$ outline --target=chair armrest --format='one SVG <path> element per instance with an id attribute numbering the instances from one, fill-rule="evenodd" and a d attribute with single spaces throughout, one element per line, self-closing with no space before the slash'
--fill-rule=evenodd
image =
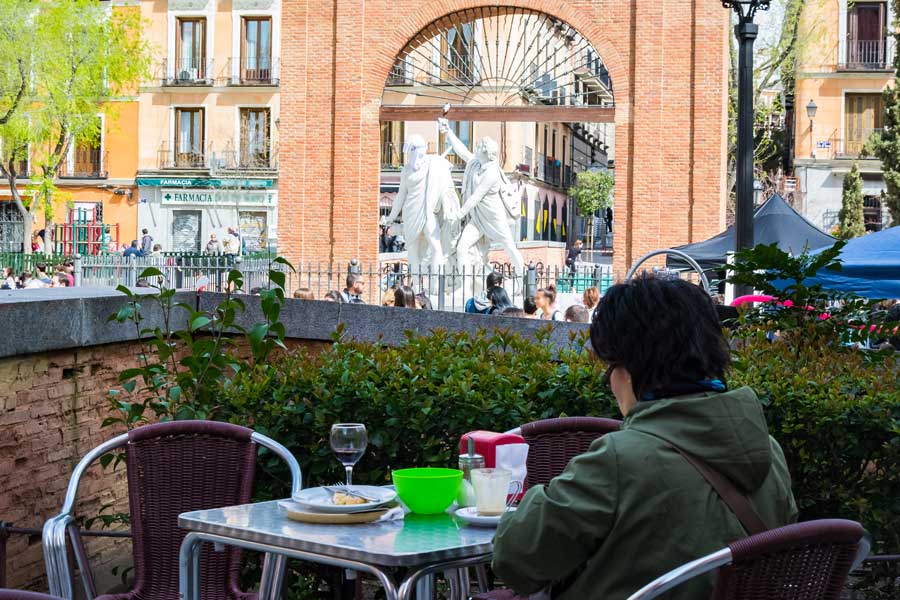
<path id="1" fill-rule="evenodd" d="M 292 486 L 291 493 L 292 497 L 297 495 L 302 490 L 302 476 L 300 467 L 298 462 L 292 453 L 283 445 L 269 437 L 254 431 L 251 436 L 251 440 L 273 452 L 288 464 L 292 478 Z"/>
<path id="2" fill-rule="evenodd" d="M 73 600 L 75 596 L 72 584 L 72 572 L 67 549 L 67 535 L 71 537 L 85 589 L 87 600 L 93 600 L 95 593 L 91 573 L 81 539 L 76 527 L 73 514 L 79 483 L 86 469 L 97 459 L 108 452 L 125 445 L 128 440 L 128 434 L 122 434 L 97 446 L 85 455 L 76 466 L 68 484 L 61 513 L 45 522 L 42 534 L 42 545 L 51 595 L 57 596 L 68 600 Z"/>
<path id="3" fill-rule="evenodd" d="M 656 597 L 688 580 L 704 574 L 708 572 L 731 563 L 732 559 L 731 549 L 727 547 L 685 564 L 672 570 L 646 585 L 630 596 L 627 600 L 649 600 Z"/>

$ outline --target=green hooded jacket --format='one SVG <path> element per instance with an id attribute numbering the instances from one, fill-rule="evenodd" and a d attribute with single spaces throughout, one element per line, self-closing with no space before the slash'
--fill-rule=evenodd
<path id="1" fill-rule="evenodd" d="M 627 416 L 621 431 L 605 435 L 593 443 L 589 451 L 573 459 L 562 474 L 547 485 L 529 489 L 516 511 L 503 516 L 494 541 L 493 570 L 520 595 L 532 594 L 553 584 L 553 596 L 567 600 L 621 600 L 667 571 L 719 549 L 747 535 L 737 518 L 692 464 L 659 438 L 668 440 L 701 459 L 747 494 L 766 525 L 773 528 L 794 522 L 798 516 L 784 455 L 778 443 L 770 437 L 759 401 L 750 387 L 721 393 L 708 392 L 639 403 Z M 688 581 L 662 597 L 671 599 L 699 599 L 711 597 L 713 574 Z"/>

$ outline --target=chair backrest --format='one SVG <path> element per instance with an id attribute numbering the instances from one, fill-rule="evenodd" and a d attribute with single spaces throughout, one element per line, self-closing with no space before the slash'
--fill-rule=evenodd
<path id="1" fill-rule="evenodd" d="M 250 502 L 258 444 L 251 440 L 252 430 L 232 424 L 204 421 L 177 421 L 143 426 L 129 432 L 126 455 L 135 572 L 134 597 L 179 597 L 179 548 L 186 533 L 177 526 L 179 513 L 246 503 Z M 240 554 L 236 548 L 217 554 L 205 546 L 201 563 L 201 586 L 204 598 L 229 598 L 238 593 Z"/>
<path id="2" fill-rule="evenodd" d="M 868 554 L 869 545 L 865 531 L 859 523 L 846 520 L 831 519 L 805 522 L 771 530 L 728 544 L 732 554 L 731 563 L 718 569 L 712 600 L 759 600 L 788 597 L 794 600 L 839 600 L 847 578 L 856 561 Z"/>
<path id="3" fill-rule="evenodd" d="M 594 440 L 608 433 L 621 429 L 622 421 L 593 417 L 564 417 L 552 419 L 547 419 L 526 424 L 521 427 L 521 434 L 529 446 L 527 464 L 526 487 L 545 484 L 562 473 L 572 458 L 587 451 Z"/>
<path id="4" fill-rule="evenodd" d="M 12 589 L 0 589 L 0 600 L 62 600 L 57 597 L 41 593 L 24 591 Z"/>

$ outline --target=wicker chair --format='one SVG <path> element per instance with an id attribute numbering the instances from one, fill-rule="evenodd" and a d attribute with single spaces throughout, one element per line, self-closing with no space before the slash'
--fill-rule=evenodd
<path id="1" fill-rule="evenodd" d="M 859 566 L 869 553 L 871 541 L 860 523 L 844 520 L 818 520 L 781 527 L 739 540 L 716 552 L 686 564 L 663 575 L 633 594 L 628 600 L 647 600 L 657 597 L 687 580 L 717 569 L 712 600 L 836 600 L 840 597 L 849 572 Z"/>
<path id="2" fill-rule="evenodd" d="M 0 600 L 62 600 L 56 597 L 41 593 L 10 589 L 0 589 Z"/>
<path id="3" fill-rule="evenodd" d="M 258 446 L 266 447 L 287 462 L 292 474 L 292 494 L 301 490 L 301 476 L 298 462 L 282 445 L 245 427 L 211 421 L 177 421 L 143 426 L 108 441 L 89 452 L 77 465 L 70 480 L 61 513 L 46 522 L 43 529 L 44 554 L 51 594 L 70 600 L 75 597 L 67 551 L 67 534 L 71 541 L 87 600 L 96 598 L 96 590 L 73 513 L 79 481 L 87 467 L 96 459 L 117 448 L 124 448 L 127 469 L 134 563 L 134 587 L 129 593 L 100 597 L 104 600 L 142 600 L 179 598 L 179 549 L 185 534 L 177 525 L 178 514 L 189 511 L 250 503 Z M 238 600 L 249 597 L 239 589 L 240 552 L 236 548 L 214 553 L 209 547 L 203 549 L 202 597 L 215 600 Z M 265 576 L 281 577 L 273 571 L 273 565 L 284 566 L 282 561 L 266 556 Z"/>
<path id="4" fill-rule="evenodd" d="M 562 473 L 572 458 L 586 452 L 596 439 L 621 428 L 622 421 L 592 417 L 563 417 L 532 422 L 509 432 L 520 434 L 529 446 L 525 489 L 538 485 L 545 485 Z M 511 589 L 496 589 L 473 596 L 475 600 L 521 600 Z M 479 574 L 479 581 L 483 581 L 486 577 L 482 570 Z"/>
<path id="5" fill-rule="evenodd" d="M 524 425 L 517 430 L 529 446 L 527 461 L 526 489 L 536 485 L 545 485 L 562 473 L 572 458 L 586 452 L 594 441 L 605 434 L 620 430 L 622 421 L 592 417 L 564 417 L 537 421 Z"/>

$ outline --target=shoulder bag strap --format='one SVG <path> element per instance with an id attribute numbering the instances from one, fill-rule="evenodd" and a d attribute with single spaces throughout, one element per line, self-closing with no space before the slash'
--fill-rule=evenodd
<path id="1" fill-rule="evenodd" d="M 706 462 L 682 449 L 671 442 L 653 434 L 642 432 L 657 438 L 675 450 L 700 473 L 703 477 L 713 488 L 736 516 L 746 531 L 751 535 L 763 532 L 769 529 L 764 522 L 748 497 L 740 492 L 730 480 L 709 466 Z"/>

